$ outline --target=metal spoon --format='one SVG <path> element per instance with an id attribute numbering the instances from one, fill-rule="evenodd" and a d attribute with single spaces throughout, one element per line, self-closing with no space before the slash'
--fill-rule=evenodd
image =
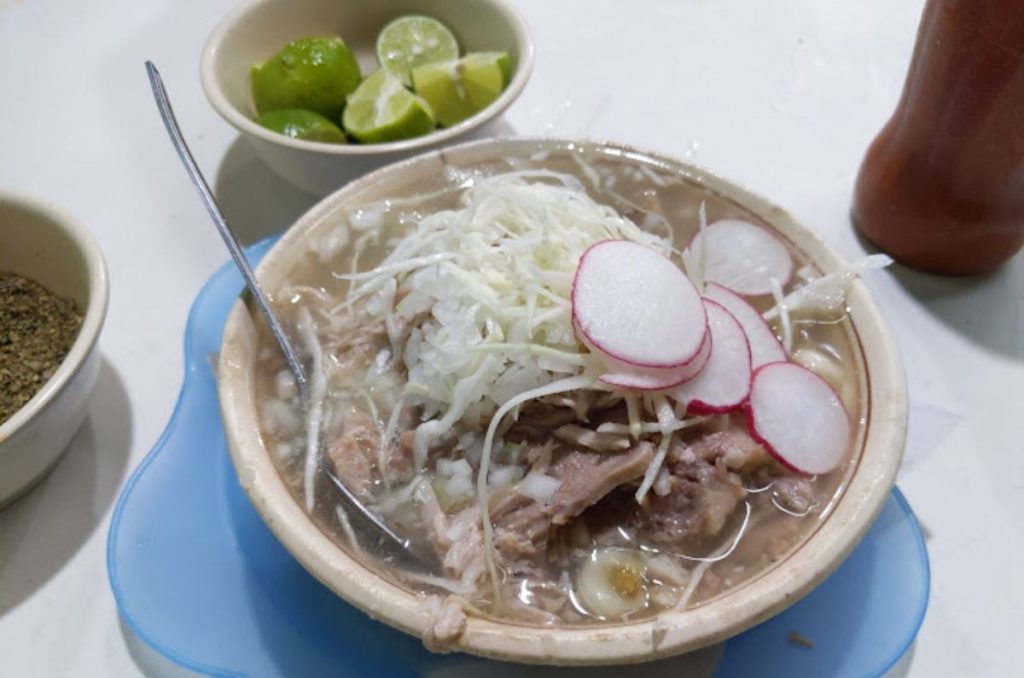
<path id="1" fill-rule="evenodd" d="M 160 74 L 152 62 L 147 61 L 145 65 L 159 112 L 172 142 L 189 176 L 196 187 L 205 206 L 267 323 L 295 378 L 304 402 L 309 398 L 309 384 L 305 370 L 279 320 L 270 305 L 268 298 L 257 281 L 241 247 L 222 214 L 203 175 L 197 165 L 184 139 L 177 122 Z M 334 473 L 326 461 L 326 455 L 320 453 L 320 469 L 325 472 L 338 494 L 387 540 L 414 559 L 428 566 L 432 566 L 427 557 L 412 545 L 409 539 L 403 539 L 396 534 L 374 513 L 367 508 Z"/>

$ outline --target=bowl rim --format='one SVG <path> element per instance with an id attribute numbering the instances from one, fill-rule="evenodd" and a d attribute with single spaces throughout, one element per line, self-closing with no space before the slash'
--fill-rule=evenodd
<path id="1" fill-rule="evenodd" d="M 858 280 L 847 298 L 864 362 L 869 402 L 860 457 L 830 515 L 786 559 L 790 566 L 770 568 L 730 594 L 686 611 L 662 613 L 645 621 L 594 627 L 529 627 L 470 616 L 454 649 L 493 658 L 520 662 L 575 665 L 617 664 L 652 660 L 697 649 L 736 634 L 782 611 L 818 586 L 854 549 L 881 511 L 902 457 L 907 421 L 906 384 L 898 345 L 866 287 Z M 260 438 L 243 357 L 253 329 L 247 310 L 240 301 L 233 308 L 225 327 L 218 371 L 218 391 L 229 451 L 243 488 L 268 526 L 303 566 L 330 589 L 374 618 L 421 638 L 429 618 L 416 597 L 361 564 L 334 544 L 308 517 L 286 488 Z M 701 168 L 661 153 L 641 151 L 620 143 L 536 138 L 474 141 L 426 153 L 373 171 L 321 200 L 302 216 L 269 251 L 257 269 L 257 276 L 266 275 L 304 233 L 366 188 L 383 185 L 418 165 L 448 159 L 492 146 L 494 156 L 509 147 L 544 150 L 604 148 L 624 157 L 651 160 L 729 200 L 735 201 L 777 230 L 824 270 L 833 270 L 844 262 L 817 234 L 796 222 L 787 212 L 751 191 Z"/>
<path id="2" fill-rule="evenodd" d="M 200 58 L 200 79 L 205 96 L 220 116 L 239 131 L 266 142 L 297 150 L 337 156 L 378 156 L 383 154 L 409 152 L 448 142 L 486 124 L 504 112 L 524 89 L 532 73 L 534 62 L 534 48 L 528 25 L 517 10 L 503 0 L 484 0 L 505 16 L 513 30 L 520 53 L 519 60 L 511 81 L 498 98 L 478 113 L 449 128 L 442 128 L 421 136 L 409 139 L 375 144 L 359 144 L 353 143 L 337 144 L 297 139 L 273 132 L 261 126 L 233 105 L 224 94 L 214 65 L 226 34 L 246 15 L 261 7 L 282 0 L 247 0 L 228 13 L 217 25 L 204 43 Z"/>
<path id="3" fill-rule="evenodd" d="M 7 421 L 0 423 L 0 451 L 4 447 L 3 443 L 10 439 L 39 416 L 73 379 L 85 363 L 97 342 L 107 311 L 109 296 L 109 276 L 106 262 L 98 243 L 86 226 L 68 211 L 54 204 L 17 191 L 0 188 L 0 203 L 11 204 L 21 211 L 31 213 L 48 221 L 71 238 L 84 257 L 87 276 L 90 281 L 90 288 L 82 323 L 74 342 L 56 370 L 31 399 L 11 416 Z"/>

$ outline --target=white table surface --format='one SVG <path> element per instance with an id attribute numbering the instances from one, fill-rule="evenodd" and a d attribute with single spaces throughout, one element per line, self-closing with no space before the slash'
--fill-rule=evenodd
<path id="1" fill-rule="evenodd" d="M 272 175 L 204 100 L 197 75 L 200 46 L 231 1 L 0 0 L 0 185 L 42 196 L 71 210 L 94 231 L 108 259 L 112 283 L 110 311 L 100 344 L 104 360 L 89 418 L 63 462 L 33 493 L 0 514 L 0 674 L 7 676 L 108 676 L 165 675 L 173 670 L 121 627 L 108 584 L 104 556 L 111 507 L 128 475 L 155 442 L 168 419 L 182 379 L 182 333 L 194 293 L 227 256 L 168 143 L 153 105 L 143 68 L 145 58 L 160 65 L 184 130 L 234 226 L 252 240 L 284 228 L 313 202 Z M 847 222 L 851 187 L 864 149 L 896 103 L 912 46 L 922 0 L 793 0 L 571 1 L 520 0 L 518 4 L 534 32 L 538 58 L 532 81 L 504 118 L 515 133 L 612 139 L 690 159 L 772 198 L 851 258 L 863 251 Z M 902 344 L 911 393 L 911 433 L 900 483 L 926 531 L 933 572 L 931 604 L 918 641 L 896 672 L 913 676 L 1019 675 L 1020 630 L 1024 627 L 1024 298 L 1024 261 L 1021 256 L 987 279 L 943 280 L 896 267 L 868 279 Z"/>

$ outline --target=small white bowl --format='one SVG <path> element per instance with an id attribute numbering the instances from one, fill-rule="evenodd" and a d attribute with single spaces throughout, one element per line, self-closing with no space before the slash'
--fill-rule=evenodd
<path id="1" fill-rule="evenodd" d="M 526 25 L 516 12 L 500 0 L 453 1 L 449 0 L 249 0 L 226 16 L 209 37 L 201 54 L 201 78 L 205 95 L 218 113 L 252 142 L 257 153 L 280 178 L 313 195 L 323 196 L 372 169 L 459 140 L 483 137 L 492 133 L 497 117 L 520 95 L 528 80 L 533 66 L 533 48 Z M 440 129 L 421 137 L 380 144 L 334 144 L 294 139 L 268 130 L 256 123 L 250 92 L 250 70 L 253 64 L 266 60 L 291 41 L 310 36 L 339 35 L 354 52 L 365 76 L 377 68 L 374 43 L 379 32 L 391 19 L 407 14 L 423 14 L 435 17 L 453 29 L 463 51 L 504 51 L 509 54 L 513 68 L 511 81 L 499 98 L 478 114 L 450 128 Z"/>
<path id="2" fill-rule="evenodd" d="M 863 377 L 865 412 L 842 493 L 834 501 L 832 511 L 810 535 L 779 562 L 747 582 L 690 610 L 663 612 L 654 619 L 597 626 L 537 627 L 471 617 L 455 649 L 509 661 L 556 664 L 610 664 L 646 661 L 698 649 L 738 633 L 785 609 L 815 588 L 849 555 L 873 522 L 887 497 L 902 457 L 907 419 L 906 385 L 897 344 L 865 285 L 855 282 L 847 298 L 856 359 Z M 416 596 L 350 556 L 321 531 L 292 496 L 272 460 L 260 433 L 253 372 L 256 354 L 255 326 L 244 303 L 238 302 L 229 317 L 224 332 L 218 373 L 220 403 L 230 453 L 242 486 L 266 523 L 296 559 L 326 586 L 373 617 L 422 638 L 431 618 Z M 367 175 L 326 198 L 299 219 L 263 259 L 256 273 L 267 290 L 278 290 L 292 268 L 307 256 L 306 238 L 318 227 L 343 223 L 349 208 L 402 194 L 444 174 L 450 166 L 469 167 L 485 164 L 507 167 L 509 158 L 541 158 L 561 152 L 616 159 L 625 165 L 667 173 L 700 189 L 709 200 L 719 201 L 772 228 L 826 274 L 845 264 L 819 237 L 772 203 L 704 170 L 661 155 L 645 153 L 617 145 L 516 138 L 470 143 L 423 155 Z"/>
<path id="3" fill-rule="evenodd" d="M 7 191 L 0 191 L 0 271 L 12 272 L 33 280 L 59 296 L 72 299 L 84 318 L 76 340 L 58 368 L 32 399 L 5 422 L 0 423 L 0 507 L 15 500 L 42 478 L 57 462 L 83 421 L 98 374 L 100 362 L 96 344 L 106 313 L 108 298 L 108 276 L 103 256 L 96 242 L 86 228 L 67 212 L 45 202 Z"/>

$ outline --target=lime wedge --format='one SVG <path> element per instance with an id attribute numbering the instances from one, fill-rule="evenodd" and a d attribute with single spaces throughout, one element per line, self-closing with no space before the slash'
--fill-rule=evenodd
<path id="1" fill-rule="evenodd" d="M 471 101 L 480 109 L 492 103 L 501 93 L 510 81 L 511 67 L 508 55 L 503 52 L 468 53 L 462 60 L 462 76 L 466 89 Z"/>
<path id="2" fill-rule="evenodd" d="M 253 102 L 259 114 L 282 109 L 303 109 L 315 112 L 333 120 L 338 119 L 344 107 L 347 95 L 354 91 L 360 80 L 360 70 L 353 54 L 340 37 L 312 37 L 292 42 L 264 63 L 252 66 L 251 79 Z"/>
<path id="3" fill-rule="evenodd" d="M 345 143 L 346 139 L 340 128 L 328 119 L 314 112 L 300 109 L 283 109 L 265 113 L 258 118 L 257 122 L 265 128 L 292 138 L 333 143 Z"/>
<path id="4" fill-rule="evenodd" d="M 473 52 L 467 54 L 464 59 L 469 62 L 484 64 L 493 63 L 497 65 L 501 72 L 502 76 L 502 88 L 507 87 L 511 79 L 511 61 L 507 52 Z"/>
<path id="5" fill-rule="evenodd" d="M 408 91 L 400 80 L 384 69 L 380 69 L 366 78 L 350 97 L 342 119 L 345 130 L 353 137 L 364 143 L 378 143 L 416 137 L 432 131 L 435 127 L 435 121 L 430 109 L 424 100 Z"/>
<path id="6" fill-rule="evenodd" d="M 469 99 L 460 74 L 458 61 L 446 61 L 421 66 L 413 70 L 412 74 L 414 89 L 430 106 L 439 123 L 446 127 L 450 127 L 471 116 L 476 112 Z"/>
<path id="7" fill-rule="evenodd" d="M 507 84 L 510 73 L 510 63 L 507 53 L 472 53 L 459 60 L 423 65 L 413 70 L 413 82 L 416 92 L 425 99 L 442 125 L 450 127 L 472 116 L 496 100 Z"/>
<path id="8" fill-rule="evenodd" d="M 420 15 L 407 15 L 395 19 L 385 26 L 378 36 L 376 44 L 377 59 L 381 67 L 396 76 L 407 86 L 412 84 L 411 75 L 413 69 L 424 64 L 458 59 L 459 48 L 455 37 L 447 26 L 433 18 Z"/>

